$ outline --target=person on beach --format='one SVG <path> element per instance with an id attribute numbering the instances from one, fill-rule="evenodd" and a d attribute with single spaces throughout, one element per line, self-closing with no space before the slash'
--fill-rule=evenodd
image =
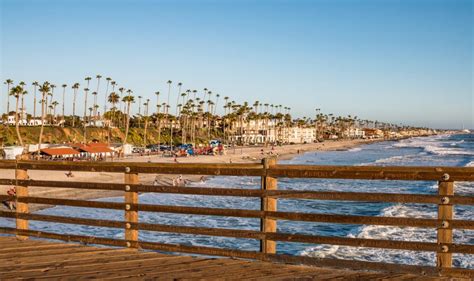
<path id="1" fill-rule="evenodd" d="M 4 201 L 4 204 L 11 210 L 16 209 L 16 205 L 14 201 L 10 201 L 6 200 L 8 201 Z M 15 187 L 13 187 L 8 190 L 7 191 L 7 195 L 12 196 L 16 196 L 16 191 Z"/>

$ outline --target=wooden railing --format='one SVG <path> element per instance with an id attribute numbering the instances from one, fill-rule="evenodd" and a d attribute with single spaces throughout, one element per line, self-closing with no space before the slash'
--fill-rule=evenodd
<path id="1" fill-rule="evenodd" d="M 87 243 L 218 256 L 223 256 L 291 263 L 297 263 L 323 266 L 406 272 L 424 274 L 474 277 L 474 270 L 452 267 L 452 253 L 474 255 L 474 244 L 460 244 L 453 242 L 453 229 L 465 229 L 474 230 L 474 221 L 453 219 L 453 205 L 474 205 L 474 196 L 454 196 L 454 181 L 474 181 L 474 168 L 466 167 L 398 167 L 278 165 L 275 159 L 265 159 L 261 164 L 213 164 L 137 163 L 51 162 L 19 160 L 15 161 L 0 161 L 0 169 L 15 169 L 15 179 L 0 179 L 0 185 L 16 185 L 17 194 L 15 198 L 0 194 L 0 200 L 15 200 L 17 204 L 16 212 L 0 211 L 0 217 L 16 218 L 16 228 L 1 227 L 0 232 L 17 235 L 22 240 L 30 236 Z M 276 203 L 279 198 L 373 202 L 388 202 L 434 204 L 438 206 L 438 219 L 398 217 L 382 217 L 285 212 L 278 211 Z M 292 243 L 312 243 L 403 250 L 436 252 L 437 267 L 408 265 L 285 255 L 276 253 L 276 241 Z M 422 242 L 323 236 L 277 232 L 277 222 L 280 220 L 344 224 L 380 225 L 429 228 L 437 232 L 437 242 Z M 438 195 L 415 194 L 277 190 L 277 181 L 279 177 L 292 178 L 359 179 L 374 180 L 438 181 Z M 221 176 L 261 176 L 261 189 L 243 189 L 140 185 L 138 178 L 138 173 L 169 174 L 191 174 Z M 230 209 L 141 204 L 138 200 L 138 194 L 147 192 L 215 196 L 251 197 L 261 199 L 261 210 Z M 138 222 L 139 212 L 149 212 L 251 218 L 261 219 L 260 231 L 156 224 Z M 248 251 L 210 247 L 181 245 L 141 241 L 138 237 L 139 230 L 252 239 L 260 240 L 260 251 Z M 29 187 L 40 187 L 124 191 L 124 203 L 36 197 L 29 196 Z M 77 218 L 29 213 L 28 204 L 41 204 L 122 210 L 125 214 L 123 221 Z M 125 239 L 115 239 L 37 231 L 27 228 L 30 220 L 125 229 Z M 79 171 L 124 173 L 124 183 L 107 183 L 31 180 L 28 176 L 28 170 Z"/>

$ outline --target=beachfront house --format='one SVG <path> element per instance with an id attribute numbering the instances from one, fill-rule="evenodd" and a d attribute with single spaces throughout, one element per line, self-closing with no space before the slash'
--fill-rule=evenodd
<path id="1" fill-rule="evenodd" d="M 301 127 L 295 126 L 289 128 L 288 141 L 290 143 L 311 143 L 315 141 L 316 141 L 316 129 L 313 127 Z"/>
<path id="2" fill-rule="evenodd" d="M 19 146 L 7 146 L 9 147 L 4 147 L 0 149 L 2 158 L 6 160 L 12 160 L 16 159 L 16 157 L 22 154 L 24 149 L 23 147 Z"/>

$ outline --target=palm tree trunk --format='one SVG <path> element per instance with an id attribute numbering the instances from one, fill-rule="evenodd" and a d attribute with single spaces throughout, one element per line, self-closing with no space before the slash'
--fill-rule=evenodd
<path id="1" fill-rule="evenodd" d="M 34 98 L 33 113 L 33 120 L 37 119 L 36 118 L 36 101 L 37 103 L 36 94 L 36 86 L 34 86 Z"/>
<path id="2" fill-rule="evenodd" d="M 72 117 L 72 127 L 76 126 L 75 125 L 75 113 L 76 97 L 76 89 L 74 89 L 73 98 L 73 102 Z"/>
<path id="3" fill-rule="evenodd" d="M 40 154 L 41 146 L 43 133 L 44 127 L 44 122 L 45 108 L 44 110 L 45 102 L 45 98 L 44 94 L 43 94 L 41 102 L 41 125 L 39 137 L 38 144 L 38 157 Z"/>
<path id="4" fill-rule="evenodd" d="M 125 134 L 122 147 L 122 150 L 125 144 L 126 144 L 129 130 L 129 126 L 130 116 L 129 114 L 130 110 L 130 104 L 128 101 L 127 106 L 127 112 L 126 121 Z"/>
<path id="5" fill-rule="evenodd" d="M 23 147 L 23 143 L 19 128 L 18 112 L 19 106 L 19 95 L 17 95 L 16 100 L 16 112 L 15 120 L 16 130 L 17 136 L 20 143 L 21 147 Z"/>

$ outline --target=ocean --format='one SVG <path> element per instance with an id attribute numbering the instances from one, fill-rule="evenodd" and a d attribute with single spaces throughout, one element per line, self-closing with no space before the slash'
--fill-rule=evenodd
<path id="1" fill-rule="evenodd" d="M 323 165 L 450 166 L 474 166 L 474 134 L 461 134 L 457 135 L 441 135 L 369 144 L 343 151 L 313 152 L 306 153 L 280 163 L 291 164 Z M 309 200 L 280 200 L 278 202 L 278 211 L 284 211 L 331 214 L 400 217 L 437 218 L 437 206 L 430 204 L 409 204 L 329 201 Z M 308 256 L 421 265 L 435 265 L 435 254 L 430 252 L 420 252 L 312 244 L 277 242 L 277 253 Z M 436 242 L 436 231 L 432 229 L 399 227 L 278 221 L 278 231 L 282 232 L 331 236 L 413 241 Z M 278 182 L 278 189 L 297 190 L 306 190 L 432 194 L 437 194 L 437 183 L 433 181 L 378 181 L 356 180 L 294 179 L 281 178 Z M 260 199 L 166 194 L 141 194 L 139 198 L 140 203 L 153 204 L 245 209 L 260 209 Z M 185 215 L 158 213 L 140 212 L 140 222 L 190 226 L 259 230 L 260 222 L 256 219 Z M 146 241 L 201 246 L 223 247 L 244 250 L 259 250 L 258 240 L 141 231 L 139 238 Z M 31 229 L 53 232 L 114 238 L 119 239 L 123 238 L 123 230 L 117 229 L 39 222 L 31 221 Z M 117 220 L 123 220 L 123 211 L 64 207 L 55 207 L 37 212 L 43 214 Z M 203 183 L 194 186 L 237 188 L 259 188 L 259 178 L 251 177 L 214 177 Z M 474 230 L 454 230 L 454 243 L 474 244 Z M 474 259 L 468 255 L 453 254 L 454 267 L 474 268 Z M 474 206 L 455 206 L 455 219 L 472 219 L 474 215 Z M 474 190 L 474 183 L 458 182 L 455 185 L 455 194 L 473 196 Z M 0 226 L 13 226 L 14 221 L 0 218 Z M 99 201 L 121 202 L 124 198 L 107 198 Z"/>

